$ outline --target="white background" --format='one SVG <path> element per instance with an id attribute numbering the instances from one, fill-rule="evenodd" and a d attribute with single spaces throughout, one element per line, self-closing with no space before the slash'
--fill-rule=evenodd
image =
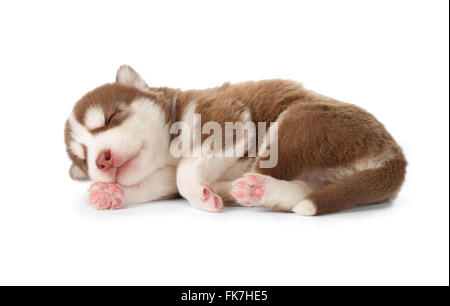
<path id="1" fill-rule="evenodd" d="M 449 285 L 449 80 L 448 1 L 278 1 L 122 1 L 1 1 L 0 6 L 0 127 L 1 139 L 0 280 L 0 284 L 159 285 Z M 362 106 L 377 116 L 403 147 L 409 162 L 407 180 L 397 200 L 390 204 L 361 208 L 319 217 L 302 217 L 292 214 L 268 212 L 255 208 L 228 208 L 224 214 L 207 213 L 191 208 L 185 200 L 164 201 L 134 206 L 119 211 L 97 211 L 87 204 L 87 185 L 71 181 L 68 175 L 69 164 L 63 141 L 63 126 L 75 102 L 89 90 L 114 79 L 116 68 L 125 63 L 132 65 L 152 86 L 170 86 L 185 89 L 210 87 L 229 81 L 287 78 L 303 82 L 306 87 L 341 100 Z"/>

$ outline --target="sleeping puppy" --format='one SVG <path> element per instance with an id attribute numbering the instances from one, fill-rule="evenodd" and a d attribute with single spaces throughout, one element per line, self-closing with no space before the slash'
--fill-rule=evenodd
<path id="1" fill-rule="evenodd" d="M 295 212 L 302 215 L 317 215 L 341 210 L 356 206 L 380 203 L 393 199 L 403 183 L 407 164 L 401 149 L 381 123 L 361 108 L 332 99 L 304 89 L 301 84 L 292 81 L 272 80 L 223 85 L 212 89 L 182 91 L 178 89 L 149 87 L 141 77 L 129 66 L 121 66 L 117 72 L 116 82 L 94 89 L 77 102 L 65 125 L 65 142 L 71 162 L 70 175 L 75 180 L 91 180 L 89 202 L 96 205 L 97 209 L 116 209 L 129 204 L 181 196 L 187 199 L 192 206 L 207 211 L 222 212 L 225 204 L 263 207 L 272 210 Z"/>

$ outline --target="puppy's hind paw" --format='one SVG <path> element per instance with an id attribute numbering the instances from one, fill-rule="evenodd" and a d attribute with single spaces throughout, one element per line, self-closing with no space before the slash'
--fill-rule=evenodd
<path id="1" fill-rule="evenodd" d="M 265 193 L 265 183 L 266 179 L 265 176 L 253 173 L 245 174 L 243 178 L 239 179 L 233 183 L 232 194 L 238 203 L 247 206 L 258 206 Z"/>

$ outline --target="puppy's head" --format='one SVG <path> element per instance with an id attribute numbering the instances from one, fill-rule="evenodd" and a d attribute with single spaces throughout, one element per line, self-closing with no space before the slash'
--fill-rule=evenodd
<path id="1" fill-rule="evenodd" d="M 89 180 L 105 182 L 116 182 L 122 185 L 128 186 L 138 183 L 151 173 L 165 164 L 169 153 L 169 144 L 170 138 L 168 129 L 171 105 L 164 95 L 158 92 L 153 92 L 138 74 L 128 66 L 123 66 L 118 69 L 115 83 L 107 84 L 95 89 L 87 94 L 77 102 L 65 126 L 65 141 L 68 154 L 72 161 L 70 176 L 77 180 Z"/>

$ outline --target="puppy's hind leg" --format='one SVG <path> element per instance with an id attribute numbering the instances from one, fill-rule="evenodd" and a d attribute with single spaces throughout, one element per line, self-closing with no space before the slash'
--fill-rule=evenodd
<path id="1" fill-rule="evenodd" d="M 290 212 L 300 201 L 304 199 L 314 191 L 313 187 L 304 181 L 299 180 L 289 181 L 276 179 L 270 176 L 253 173 L 246 173 L 243 178 L 237 180 L 233 183 L 232 194 L 237 202 L 246 206 L 261 206 L 271 210 L 288 211 Z"/>
<path id="2" fill-rule="evenodd" d="M 289 211 L 300 201 L 306 198 L 315 189 L 305 181 L 295 180 L 302 172 L 302 162 L 301 150 L 297 149 L 304 147 L 302 137 L 297 137 L 297 133 L 293 132 L 293 127 L 298 128 L 298 112 L 296 112 L 297 106 L 291 106 L 278 117 L 276 125 L 271 125 L 269 130 L 264 139 L 259 147 L 258 154 L 253 164 L 251 172 L 246 174 L 240 179 L 234 182 L 232 193 L 238 203 L 249 206 L 261 206 L 272 210 Z"/>

